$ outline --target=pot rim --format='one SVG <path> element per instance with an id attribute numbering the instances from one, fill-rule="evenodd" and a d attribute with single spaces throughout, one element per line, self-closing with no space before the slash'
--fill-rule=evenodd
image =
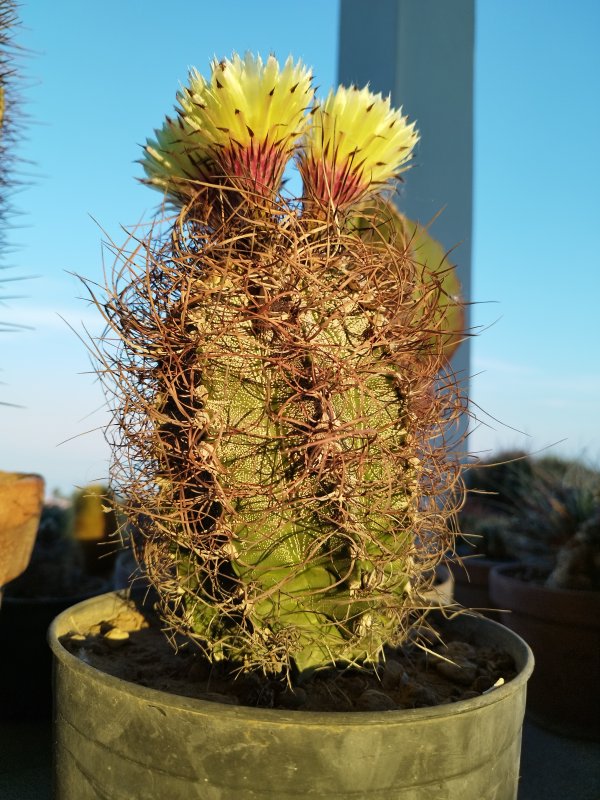
<path id="1" fill-rule="evenodd" d="M 522 586 L 526 586 L 533 592 L 551 594 L 555 596 L 574 597 L 580 598 L 587 603 L 592 602 L 596 603 L 600 602 L 600 592 L 596 590 L 584 589 L 567 589 L 555 587 L 551 587 L 520 577 L 516 573 L 524 567 L 539 567 L 542 562 L 531 560 L 522 560 L 507 564 L 503 563 L 493 567 L 491 571 L 492 580 L 495 574 L 502 580 L 508 582 L 513 582 Z"/>
<path id="2" fill-rule="evenodd" d="M 109 593 L 108 591 L 113 583 L 111 577 L 103 578 L 98 577 L 99 583 L 94 589 L 68 594 L 54 595 L 56 594 L 45 594 L 26 596 L 11 593 L 6 591 L 8 585 L 3 587 L 4 591 L 3 599 L 5 603 L 9 603 L 12 605 L 32 606 L 42 604 L 62 604 L 69 603 L 69 607 L 79 604 L 87 600 Z"/>
<path id="3" fill-rule="evenodd" d="M 279 722 L 308 726 L 328 724 L 335 727 L 366 725 L 397 725 L 421 719 L 425 720 L 462 714 L 500 702 L 523 689 L 533 671 L 534 658 L 530 647 L 520 636 L 501 624 L 471 612 L 457 613 L 470 628 L 482 626 L 491 630 L 500 630 L 505 641 L 511 640 L 518 654 L 513 656 L 517 662 L 517 675 L 510 681 L 478 697 L 424 708 L 377 711 L 306 711 L 299 709 L 273 709 L 220 703 L 199 698 L 183 696 L 141 685 L 109 674 L 83 661 L 64 647 L 58 639 L 69 630 L 68 618 L 86 606 L 114 604 L 113 612 L 127 603 L 127 597 L 118 592 L 108 592 L 85 600 L 63 611 L 53 621 L 48 630 L 48 642 L 55 658 L 65 667 L 113 686 L 115 690 L 132 694 L 152 705 L 159 705 L 186 710 L 199 714 L 214 714 L 217 706 L 220 715 L 243 719 L 251 716 L 254 722 L 272 723 Z"/>
<path id="4" fill-rule="evenodd" d="M 509 617 L 504 615 L 513 614 L 517 617 L 528 617 L 553 626 L 561 626 L 566 625 L 579 630 L 598 631 L 600 624 L 600 592 L 591 590 L 577 590 L 553 588 L 520 578 L 515 573 L 525 565 L 531 566 L 534 562 L 523 561 L 518 565 L 497 567 L 490 572 L 489 591 L 492 602 L 500 609 L 501 616 L 513 627 Z"/>

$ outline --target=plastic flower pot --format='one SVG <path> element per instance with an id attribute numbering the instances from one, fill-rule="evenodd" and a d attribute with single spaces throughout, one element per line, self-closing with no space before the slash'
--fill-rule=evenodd
<path id="1" fill-rule="evenodd" d="M 108 676 L 64 649 L 59 638 L 72 630 L 84 630 L 124 609 L 127 602 L 114 593 L 83 602 L 60 615 L 50 629 L 50 642 L 55 659 L 55 800 L 96 800 L 100 798 L 162 797 L 172 800 L 229 800 L 233 798 L 271 798 L 275 800 L 373 798 L 380 800 L 430 800 L 434 796 L 452 800 L 516 800 L 522 728 L 527 681 L 534 666 L 531 651 L 518 636 L 497 623 L 481 618 L 463 616 L 453 622 L 482 642 L 505 649 L 514 658 L 518 672 L 516 679 L 481 696 L 451 704 L 402 711 L 322 713 L 233 706 L 166 693 Z"/>

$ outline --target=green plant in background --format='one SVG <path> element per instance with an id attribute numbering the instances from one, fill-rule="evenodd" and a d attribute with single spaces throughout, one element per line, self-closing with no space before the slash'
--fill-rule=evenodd
<path id="1" fill-rule="evenodd" d="M 91 574 L 109 574 L 113 567 L 117 548 L 116 538 L 119 528 L 115 496 L 106 485 L 92 484 L 74 492 L 72 499 L 72 534 L 82 550 L 86 571 Z"/>
<path id="2" fill-rule="evenodd" d="M 532 480 L 523 487 L 521 508 L 514 525 L 513 549 L 519 558 L 538 557 L 546 561 L 550 571 L 545 580 L 546 585 L 566 589 L 600 589 L 600 472 L 575 461 L 553 457 L 535 459 Z"/>
<path id="3" fill-rule="evenodd" d="M 481 554 L 494 560 L 500 560 L 514 558 L 511 542 L 514 520 L 521 510 L 523 487 L 531 482 L 533 467 L 530 457 L 522 451 L 502 451 L 489 460 L 477 462 L 465 471 L 465 484 L 467 492 L 464 504 L 458 515 L 458 524 L 462 535 L 458 548 L 460 555 Z"/>
<path id="4" fill-rule="evenodd" d="M 461 466 L 450 445 L 463 404 L 446 360 L 463 333 L 456 277 L 441 248 L 424 229 L 398 215 L 389 201 L 391 181 L 408 163 L 418 138 L 415 125 L 369 88 L 338 88 L 322 102 L 314 98 L 311 72 L 300 63 L 236 56 L 213 64 L 208 81 L 193 69 L 188 85 L 179 92 L 177 111 L 148 142 L 143 160 L 147 183 L 164 194 L 172 214 L 119 253 L 108 297 L 93 298 L 106 317 L 109 331 L 95 346 L 115 423 L 109 430 L 115 458 L 113 475 L 128 515 L 141 535 L 141 561 L 159 596 L 162 615 L 170 628 L 187 634 L 213 660 L 225 659 L 236 667 L 274 672 L 307 671 L 335 662 L 376 662 L 385 643 L 399 643 L 422 612 L 418 597 L 454 541 L 449 521 Z M 282 175 L 293 157 L 304 182 L 302 198 L 287 197 L 282 190 Z"/>
<path id="5" fill-rule="evenodd" d="M 597 487 L 590 507 L 590 498 L 579 489 L 575 491 L 575 504 L 579 512 L 588 505 L 589 511 L 583 513 L 573 528 L 573 533 L 557 548 L 552 570 L 546 579 L 546 585 L 553 588 L 593 590 L 600 591 L 600 491 Z"/>
<path id="6" fill-rule="evenodd" d="M 469 494 L 459 517 L 460 528 L 469 547 L 495 559 L 509 558 L 529 561 L 538 560 L 545 565 L 546 584 L 558 588 L 600 589 L 600 473 L 579 462 L 552 456 L 536 458 L 522 452 L 507 451 L 468 470 L 465 480 Z"/>

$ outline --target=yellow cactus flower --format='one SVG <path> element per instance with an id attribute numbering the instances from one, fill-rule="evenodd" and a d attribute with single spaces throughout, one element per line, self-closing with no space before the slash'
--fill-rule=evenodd
<path id="1" fill-rule="evenodd" d="M 169 120 L 157 136 L 156 142 L 149 142 L 143 164 L 151 185 L 172 192 L 169 171 L 173 167 L 177 178 L 192 178 L 190 170 L 198 180 L 230 180 L 238 187 L 267 196 L 279 188 L 284 169 L 307 125 L 306 111 L 313 99 L 312 78 L 309 70 L 289 57 L 282 68 L 272 55 L 263 63 L 262 58 L 249 53 L 243 58 L 236 54 L 230 59 L 211 62 L 211 80 L 207 81 L 195 70 L 190 71 L 189 84 L 178 93 L 178 125 Z"/>
<path id="2" fill-rule="evenodd" d="M 410 157 L 419 137 L 414 123 L 409 123 L 399 110 L 392 108 L 390 100 L 372 92 L 366 87 L 361 89 L 340 86 L 336 91 L 331 90 L 324 103 L 313 110 L 311 124 L 304 137 L 299 163 L 307 199 L 314 201 L 321 207 L 343 208 L 353 204 L 370 192 L 381 188 L 399 173 Z"/>
<path id="3" fill-rule="evenodd" d="M 144 182 L 151 186 L 160 190 L 177 202 L 184 202 L 198 189 L 197 181 L 208 182 L 214 172 L 214 166 L 206 148 L 196 135 L 196 131 L 181 117 L 175 120 L 167 117 L 161 129 L 155 130 L 155 139 L 147 139 L 144 157 L 141 161 L 147 176 Z"/>

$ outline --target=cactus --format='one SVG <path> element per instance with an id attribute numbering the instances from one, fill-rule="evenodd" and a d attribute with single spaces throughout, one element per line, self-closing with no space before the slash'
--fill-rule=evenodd
<path id="1" fill-rule="evenodd" d="M 11 113 L 12 109 L 11 98 L 12 87 L 11 80 L 14 73 L 14 63 L 12 39 L 13 31 L 17 20 L 15 6 L 12 0 L 0 0 L 0 184 L 4 190 L 6 182 L 7 164 L 11 156 L 11 150 L 9 142 L 11 131 Z M 5 195 L 3 190 L 1 197 L 3 203 L 5 203 Z"/>
<path id="2" fill-rule="evenodd" d="M 11 168 L 14 160 L 15 138 L 15 128 L 14 111 L 15 99 L 14 95 L 15 59 L 14 47 L 12 39 L 17 19 L 15 6 L 12 0 L 0 0 L 0 255 L 4 256 L 6 229 L 6 219 L 9 213 L 9 192 L 12 182 Z M 12 326 L 0 321 L 0 330 L 12 329 Z M 0 276 L 0 288 L 3 280 Z"/>
<path id="3" fill-rule="evenodd" d="M 559 581 L 564 581 L 562 588 L 571 588 L 598 580 L 599 551 L 598 524 L 600 517 L 600 472 L 584 463 L 553 456 L 535 457 L 522 451 L 502 451 L 491 459 L 477 463 L 464 474 L 468 497 L 457 519 L 467 547 L 495 559 L 510 559 L 522 561 L 538 561 L 554 570 L 548 585 L 559 587 Z M 561 569 L 557 571 L 553 568 L 560 563 Z"/>
<path id="4" fill-rule="evenodd" d="M 159 595 L 163 619 L 171 629 L 187 634 L 213 661 L 224 660 L 243 669 L 305 674 L 334 662 L 377 662 L 385 643 L 399 643 L 421 613 L 416 595 L 451 545 L 452 488 L 459 484 L 460 464 L 449 445 L 462 402 L 446 360 L 462 325 L 452 269 L 438 252 L 419 260 L 415 238 L 430 242 L 426 234 L 397 215 L 386 200 L 394 177 L 407 166 L 418 137 L 415 126 L 384 98 L 366 89 L 340 87 L 321 103 L 314 97 L 310 72 L 301 63 L 235 56 L 212 64 L 209 80 L 192 70 L 188 86 L 179 91 L 177 112 L 148 141 L 142 161 L 148 185 L 163 192 L 171 218 L 158 219 L 145 238 L 133 240 L 118 254 L 113 280 L 102 297 L 89 290 L 108 323 L 108 333 L 94 346 L 115 422 L 108 430 L 114 453 L 113 478 L 142 537 L 141 560 Z M 303 197 L 289 198 L 281 187 L 284 168 L 294 157 L 303 180 Z"/>
<path id="5" fill-rule="evenodd" d="M 20 24 L 17 3 L 12 0 L 0 0 L 0 304 L 15 297 L 4 293 L 5 285 L 22 278 L 11 276 L 5 276 L 4 271 L 11 266 L 4 263 L 7 246 L 7 239 L 11 218 L 16 211 L 11 202 L 11 194 L 20 183 L 15 167 L 19 163 L 18 148 L 23 136 L 23 121 L 25 116 L 19 91 L 21 83 L 21 63 L 25 51 L 19 45 L 16 39 Z M 18 323 L 10 322 L 0 318 L 0 333 L 22 330 L 24 326 Z M 13 405 L 0 400 L 0 405 Z"/>
<path id="6" fill-rule="evenodd" d="M 0 248 L 3 255 L 7 225 L 7 218 L 10 214 L 10 191 L 15 182 L 13 170 L 20 133 L 20 112 L 18 95 L 20 50 L 13 40 L 19 23 L 16 4 L 11 0 L 0 0 Z"/>
<path id="7" fill-rule="evenodd" d="M 12 580 L 24 571 L 30 559 L 42 508 L 44 481 L 39 475 L 5 472 L 0 472 L 0 601 L 3 585 Z M 4 255 L 6 228 L 6 218 L 10 210 L 9 201 L 9 190 L 12 184 L 11 168 L 14 162 L 16 133 L 15 104 L 16 49 L 13 40 L 14 31 L 18 21 L 15 3 L 11 0 L 0 0 L 0 258 Z M 0 321 L 0 331 L 12 330 L 14 326 Z M 0 289 L 3 280 L 0 276 Z"/>

